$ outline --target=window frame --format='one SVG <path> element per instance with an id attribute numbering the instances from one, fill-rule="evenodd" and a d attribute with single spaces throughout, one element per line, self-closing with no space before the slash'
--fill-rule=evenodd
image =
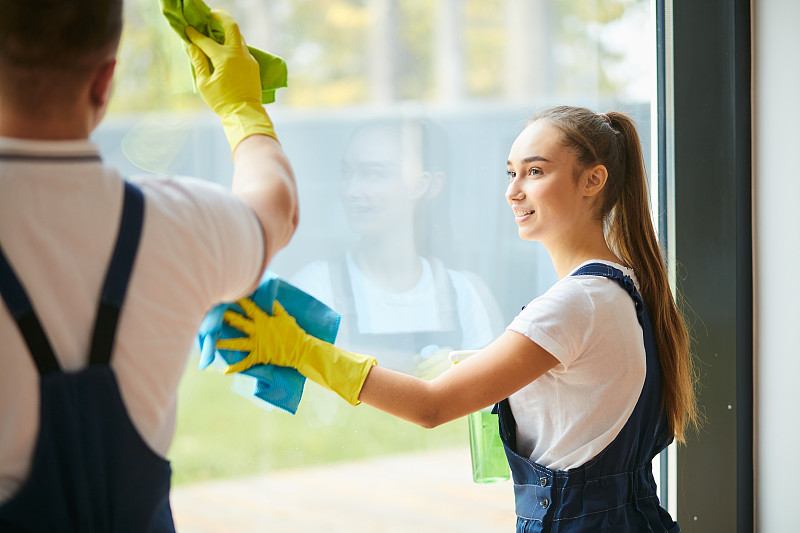
<path id="1" fill-rule="evenodd" d="M 704 419 L 699 432 L 688 434 L 687 446 L 679 448 L 677 467 L 678 518 L 686 531 L 691 525 L 703 531 L 753 532 L 754 517 L 753 418 L 753 300 L 751 120 L 751 9 L 750 0 L 710 0 L 702 2 L 675 2 L 671 0 L 656 0 L 658 10 L 665 14 L 665 28 L 671 28 L 673 63 L 659 62 L 659 75 L 674 85 L 672 117 L 659 117 L 673 133 L 674 158 L 664 160 L 669 167 L 664 176 L 674 175 L 674 189 L 664 184 L 668 202 L 674 201 L 674 216 L 670 221 L 675 237 L 666 244 L 674 255 L 678 287 L 683 296 L 681 304 L 692 331 L 699 380 L 698 401 Z M 667 45 L 662 31 L 658 48 Z"/>

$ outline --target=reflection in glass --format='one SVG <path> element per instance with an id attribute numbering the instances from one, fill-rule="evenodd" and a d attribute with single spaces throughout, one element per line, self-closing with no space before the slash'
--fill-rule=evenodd
<path id="1" fill-rule="evenodd" d="M 347 349 L 376 355 L 379 365 L 431 379 L 449 367 L 447 356 L 450 350 L 482 348 L 499 332 L 491 327 L 498 319 L 495 303 L 482 281 L 474 274 L 447 268 L 450 244 L 439 234 L 437 239 L 425 238 L 431 233 L 441 233 L 447 225 L 431 226 L 434 215 L 447 220 L 446 201 L 438 201 L 447 185 L 450 152 L 446 132 L 432 121 L 400 118 L 393 120 L 372 121 L 358 126 L 347 145 L 343 156 L 338 190 L 349 228 L 358 237 L 355 245 L 332 260 L 314 261 L 299 271 L 291 281 L 343 314 L 337 344 Z M 436 246 L 425 246 L 436 241 Z"/>
<path id="2" fill-rule="evenodd" d="M 291 244 L 276 257 L 271 268 L 344 314 L 338 344 L 351 349 L 376 352 L 384 365 L 428 378 L 441 369 L 439 355 L 448 347 L 469 349 L 483 346 L 515 316 L 521 306 L 550 286 L 556 277 L 547 255 L 535 244 L 521 241 L 503 194 L 506 186 L 505 163 L 511 143 L 533 111 L 550 104 L 584 105 L 601 111 L 620 108 L 636 118 L 646 153 L 656 50 L 650 0 L 441 0 L 433 3 L 416 0 L 223 0 L 206 2 L 235 16 L 249 44 L 284 56 L 289 67 L 289 86 L 268 109 L 297 176 L 301 208 L 300 226 Z M 276 470 L 435 447 L 467 445 L 466 426 L 426 431 L 363 407 L 353 409 L 309 382 L 297 416 L 265 412 L 231 393 L 224 377 L 190 368 L 179 397 L 178 425 L 171 453 L 177 485 L 206 479 L 258 474 Z M 191 79 L 188 61 L 151 0 L 125 1 L 125 24 L 110 115 L 94 136 L 106 160 L 128 174 L 147 169 L 196 176 L 225 184 L 230 178 L 232 157 L 216 118 L 192 92 L 173 93 Z M 308 529 L 304 516 L 297 516 L 295 530 Z M 441 493 L 433 477 L 420 483 Z M 404 507 L 386 495 L 386 507 Z M 164 109 L 188 113 L 164 115 Z M 269 513 L 268 501 L 257 510 Z M 430 369 L 421 365 L 430 356 Z"/>

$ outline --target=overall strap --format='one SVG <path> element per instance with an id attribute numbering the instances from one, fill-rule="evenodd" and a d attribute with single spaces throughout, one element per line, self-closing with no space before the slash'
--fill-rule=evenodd
<path id="1" fill-rule="evenodd" d="M 439 307 L 439 312 L 440 324 L 443 330 L 452 330 L 458 333 L 459 339 L 455 346 L 460 346 L 463 333 L 461 330 L 461 324 L 458 313 L 456 288 L 442 261 L 434 257 L 427 257 L 432 274 L 436 295 L 437 304 Z"/>
<path id="2" fill-rule="evenodd" d="M 38 370 L 41 376 L 60 369 L 51 346 L 33 309 L 30 299 L 0 247 L 0 293 L 17 325 L 27 345 Z"/>
<path id="3" fill-rule="evenodd" d="M 348 270 L 346 256 L 329 261 L 329 276 L 333 294 L 333 301 L 335 308 L 341 315 L 341 321 L 351 325 L 355 324 L 355 331 L 357 331 L 356 310 L 351 280 Z"/>
<path id="4" fill-rule="evenodd" d="M 90 356 L 90 364 L 107 364 L 110 358 L 119 311 L 126 292 L 128 281 L 137 250 L 142 228 L 144 202 L 143 195 L 139 189 L 126 182 L 120 228 L 115 248 L 102 291 L 101 300 L 97 314 Z M 53 350 L 35 313 L 30 299 L 0 247 L 0 292 L 25 341 L 40 374 L 43 375 L 60 369 Z"/>
<path id="5" fill-rule="evenodd" d="M 113 347 L 117 323 L 137 252 L 142 230 L 144 210 L 144 197 L 142 191 L 132 184 L 125 181 L 124 200 L 119 231 L 115 247 L 104 282 L 94 328 L 89 360 L 90 365 L 100 364 L 105 366 L 109 363 Z"/>
<path id="6" fill-rule="evenodd" d="M 643 314 L 645 310 L 644 302 L 635 285 L 634 281 L 620 270 L 607 264 L 599 263 L 589 263 L 581 267 L 571 274 L 571 276 L 589 275 L 605 277 L 616 280 L 625 291 L 630 295 L 634 302 L 639 323 L 643 325 Z"/>

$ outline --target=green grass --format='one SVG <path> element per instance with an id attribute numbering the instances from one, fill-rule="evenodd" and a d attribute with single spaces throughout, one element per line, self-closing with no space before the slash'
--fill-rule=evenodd
<path id="1" fill-rule="evenodd" d="M 308 381 L 297 415 L 290 415 L 277 408 L 269 411 L 231 390 L 233 379 L 212 368 L 200 372 L 197 368 L 197 357 L 192 357 L 179 390 L 177 429 L 168 457 L 172 462 L 174 485 L 219 478 L 261 474 L 275 470 L 302 467 L 387 454 L 460 445 L 465 445 L 468 439 L 466 419 L 460 419 L 430 431 L 384 414 L 364 404 L 354 408 L 327 391 Z"/>

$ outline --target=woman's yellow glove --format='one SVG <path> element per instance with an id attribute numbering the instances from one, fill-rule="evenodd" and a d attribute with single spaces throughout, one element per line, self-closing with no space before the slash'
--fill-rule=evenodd
<path id="1" fill-rule="evenodd" d="M 225 373 L 241 372 L 257 364 L 269 364 L 292 367 L 311 380 L 335 392 L 353 406 L 359 403 L 358 397 L 371 367 L 377 363 L 374 357 L 345 351 L 306 333 L 276 300 L 273 304 L 272 317 L 261 310 L 252 300 L 245 298 L 237 302 L 244 310 L 245 316 L 229 309 L 224 315 L 224 322 L 245 333 L 247 337 L 219 340 L 216 345 L 218 349 L 250 352 L 243 360 L 227 367 Z"/>
<path id="2" fill-rule="evenodd" d="M 246 137 L 256 134 L 263 134 L 276 138 L 272 122 L 262 104 L 262 93 L 258 64 L 250 53 L 235 21 L 224 11 L 212 10 L 210 15 L 220 22 L 224 30 L 224 43 L 220 44 L 189 26 L 186 29 L 186 35 L 193 44 L 188 46 L 188 52 L 195 71 L 197 88 L 202 97 L 215 113 L 221 117 L 224 131 L 232 151 Z"/>

